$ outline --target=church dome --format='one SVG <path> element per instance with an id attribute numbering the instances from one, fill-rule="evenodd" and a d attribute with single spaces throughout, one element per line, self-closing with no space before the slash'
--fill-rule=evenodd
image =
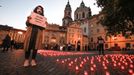
<path id="1" fill-rule="evenodd" d="M 91 15 L 91 11 L 90 7 L 85 6 L 84 2 L 82 1 L 79 8 L 78 6 L 74 13 L 74 16 L 75 20 L 80 20 L 89 18 Z"/>

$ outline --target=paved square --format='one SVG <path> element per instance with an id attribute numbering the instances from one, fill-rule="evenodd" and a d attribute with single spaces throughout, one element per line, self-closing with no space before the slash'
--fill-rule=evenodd
<path id="1" fill-rule="evenodd" d="M 16 50 L 7 52 L 4 53 L 0 52 L 0 75 L 134 75 L 134 56 L 133 51 L 122 52 L 116 51 L 107 51 L 106 50 L 105 55 L 98 55 L 98 53 L 97 51 L 83 52 L 66 52 L 58 51 L 44 50 L 40 50 L 38 51 L 37 60 L 38 65 L 34 67 L 28 66 L 30 67 L 24 67 L 22 66 L 24 61 L 24 51 L 22 50 Z"/>

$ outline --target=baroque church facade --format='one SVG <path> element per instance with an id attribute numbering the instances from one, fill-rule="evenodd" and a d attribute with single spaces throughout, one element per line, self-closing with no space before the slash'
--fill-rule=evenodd
<path id="1" fill-rule="evenodd" d="M 62 20 L 62 26 L 63 26 L 67 27 L 67 42 L 65 43 L 69 44 L 67 43 L 71 43 L 71 44 L 76 51 L 78 48 L 79 47 L 81 51 L 82 50 L 88 50 L 88 35 L 89 37 L 88 32 L 89 34 L 88 29 L 88 20 L 91 16 L 91 11 L 90 7 L 86 7 L 83 1 L 81 3 L 79 7 L 78 6 L 74 13 L 74 20 L 72 20 L 72 11 L 71 6 L 69 2 L 70 1 L 68 1 L 64 11 L 64 16 Z M 78 46 L 80 45 L 80 47 Z"/>
<path id="2" fill-rule="evenodd" d="M 134 36 L 131 36 L 128 38 L 125 37 L 120 34 L 116 36 L 110 36 L 112 37 L 107 36 L 107 35 L 106 31 L 107 33 L 106 27 L 105 27 L 99 23 L 99 20 L 102 19 L 104 14 L 102 13 L 96 14 L 98 15 L 93 15 L 92 17 L 91 12 L 91 11 L 90 7 L 85 6 L 84 2 L 83 1 L 81 2 L 79 8 L 78 6 L 74 12 L 74 20 L 72 20 L 71 13 L 72 15 L 72 11 L 71 6 L 68 1 L 64 11 L 64 16 L 62 20 L 62 26 L 66 26 L 67 28 L 67 37 L 66 42 L 67 44 L 70 43 L 74 46 L 77 51 L 78 43 L 79 41 L 80 45 L 80 49 L 81 51 L 85 50 L 83 51 L 92 50 L 97 50 L 97 39 L 99 36 L 103 36 L 102 37 L 105 41 L 105 45 L 104 47 L 106 50 L 111 49 L 116 50 L 116 48 L 120 48 L 120 50 L 125 50 L 130 49 L 128 50 L 134 49 Z"/>

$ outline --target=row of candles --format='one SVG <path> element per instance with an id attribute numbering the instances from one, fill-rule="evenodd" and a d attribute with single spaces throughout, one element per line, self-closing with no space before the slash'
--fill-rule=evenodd
<path id="1" fill-rule="evenodd" d="M 90 55 L 90 53 L 80 52 L 68 52 L 52 51 L 45 51 L 41 50 L 37 53 L 43 54 L 41 55 L 54 57 L 56 56 L 60 58 L 56 58 L 55 61 L 58 65 L 62 65 L 63 68 L 65 68 L 69 69 L 70 72 L 74 72 L 75 74 L 76 75 L 119 75 L 123 74 L 124 75 L 134 75 L 134 55 L 122 54 L 115 54 L 99 55 Z M 63 58 L 59 57 L 62 56 Z"/>
<path id="2" fill-rule="evenodd" d="M 67 67 L 72 71 L 76 72 L 76 75 L 78 74 L 83 75 L 96 75 L 96 74 L 98 75 L 98 73 L 103 73 L 100 75 L 114 75 L 118 73 L 119 75 L 122 74 L 134 75 L 134 55 L 117 55 L 119 54 L 114 55 L 110 54 L 112 55 L 98 56 L 100 55 L 96 56 L 94 56 L 88 57 L 90 56 L 82 57 L 80 56 L 76 58 L 70 58 L 58 59 L 55 61 L 59 64 Z M 81 74 L 82 73 L 84 74 Z"/>
<path id="3" fill-rule="evenodd" d="M 68 56 L 73 55 L 78 55 L 87 54 L 91 54 L 88 52 L 69 52 L 59 51 L 47 50 L 38 50 L 38 53 L 45 56 L 66 56 L 70 55 Z"/>

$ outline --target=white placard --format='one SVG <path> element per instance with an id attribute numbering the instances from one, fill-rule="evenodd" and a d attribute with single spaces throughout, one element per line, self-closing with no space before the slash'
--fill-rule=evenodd
<path id="1" fill-rule="evenodd" d="M 46 28 L 46 24 L 47 20 L 45 17 L 33 12 L 32 12 L 30 16 L 31 18 L 29 21 L 30 23 L 41 27 Z"/>

